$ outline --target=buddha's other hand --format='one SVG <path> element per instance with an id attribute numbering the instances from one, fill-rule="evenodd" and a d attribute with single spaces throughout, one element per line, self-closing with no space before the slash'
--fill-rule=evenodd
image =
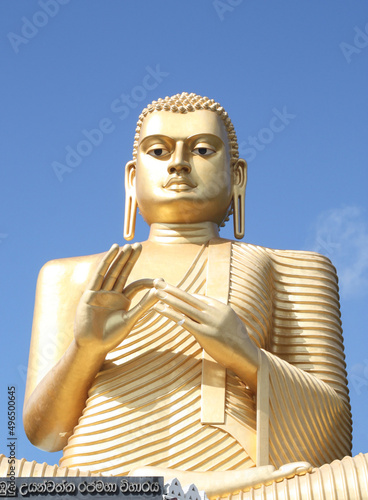
<path id="1" fill-rule="evenodd" d="M 223 495 L 233 494 L 243 490 L 247 490 L 253 487 L 257 488 L 263 484 L 267 485 L 300 475 L 304 475 L 312 470 L 312 466 L 307 462 L 294 462 L 283 465 L 278 469 L 271 465 L 260 466 L 242 470 L 218 471 L 199 472 L 178 470 L 151 466 L 143 467 L 130 471 L 129 476 L 137 477 L 142 476 L 164 476 L 165 483 L 175 478 L 179 480 L 182 486 L 185 486 L 194 483 L 199 490 L 203 490 L 209 498 L 217 498 Z"/>
<path id="2" fill-rule="evenodd" d="M 125 287 L 129 275 L 138 259 L 142 249 L 140 244 L 126 245 L 119 252 L 119 246 L 115 243 L 102 259 L 80 300 L 77 308 L 74 331 L 75 340 L 79 347 L 92 350 L 97 353 L 107 353 L 114 348 L 127 337 L 137 320 L 157 301 L 153 290 L 147 292 L 135 307 L 129 310 L 131 301 L 135 294 L 145 288 L 153 288 L 153 280 L 140 280 Z"/>
<path id="3" fill-rule="evenodd" d="M 232 370 L 247 384 L 254 390 L 256 387 L 256 379 L 259 362 L 258 349 L 250 338 L 244 324 L 230 306 L 211 298 L 199 295 L 193 295 L 186 292 L 161 280 L 154 280 L 155 295 L 159 301 L 153 308 L 162 315 L 176 322 L 193 335 L 206 352 L 219 363 L 223 366 Z"/>

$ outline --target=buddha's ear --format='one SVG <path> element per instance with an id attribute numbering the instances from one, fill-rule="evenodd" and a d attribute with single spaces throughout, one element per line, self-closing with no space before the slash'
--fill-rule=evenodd
<path id="1" fill-rule="evenodd" d="M 233 213 L 234 235 L 238 240 L 244 237 L 245 227 L 245 192 L 247 180 L 247 162 L 243 159 L 238 159 L 235 164 L 233 168 Z"/>
<path id="2" fill-rule="evenodd" d="M 237 159 L 235 164 L 233 168 L 234 182 L 234 186 L 238 186 L 238 188 L 243 189 L 245 194 L 245 190 L 247 181 L 247 163 L 244 159 L 238 158 L 240 159 Z"/>
<path id="3" fill-rule="evenodd" d="M 125 167 L 125 205 L 124 228 L 124 238 L 127 240 L 131 240 L 134 238 L 136 221 L 137 203 L 135 182 L 136 174 L 136 168 L 135 161 L 129 161 Z"/>

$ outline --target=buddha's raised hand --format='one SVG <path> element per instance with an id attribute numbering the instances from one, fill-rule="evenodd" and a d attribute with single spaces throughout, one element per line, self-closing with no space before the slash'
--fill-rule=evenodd
<path id="1" fill-rule="evenodd" d="M 256 380 L 259 361 L 258 349 L 249 337 L 245 326 L 230 306 L 209 297 L 190 294 L 161 280 L 154 280 L 155 294 L 159 302 L 153 308 L 162 315 L 176 322 L 193 335 L 205 351 L 219 363 L 235 372 L 243 381 L 253 389 L 256 389 Z"/>
<path id="2" fill-rule="evenodd" d="M 153 280 L 141 280 L 133 283 L 125 288 L 126 282 L 141 252 L 141 244 L 125 245 L 119 252 L 119 246 L 115 243 L 102 259 L 80 300 L 77 309 L 74 332 L 75 340 L 79 347 L 92 349 L 96 352 L 106 353 L 118 345 L 130 332 L 136 322 L 157 300 L 153 292 L 147 292 L 137 305 L 129 311 L 131 300 L 135 294 L 145 288 L 153 288 Z"/>

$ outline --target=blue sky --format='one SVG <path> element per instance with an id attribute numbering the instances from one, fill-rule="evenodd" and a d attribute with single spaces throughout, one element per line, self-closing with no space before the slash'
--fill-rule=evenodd
<path id="1" fill-rule="evenodd" d="M 206 0 L 166 1 L 78 0 L 2 0 L 0 4 L 1 98 L 2 117 L 0 187 L 0 251 L 1 281 L 0 326 L 1 336 L 0 451 L 6 453 L 6 416 L 7 386 L 17 386 L 17 456 L 54 464 L 61 454 L 46 454 L 29 444 L 22 428 L 21 416 L 37 274 L 44 262 L 55 258 L 96 253 L 108 249 L 113 242 L 123 243 L 124 164 L 130 159 L 135 125 L 140 109 L 154 99 L 183 91 L 194 92 L 215 98 L 228 110 L 237 131 L 240 150 L 249 164 L 246 206 L 246 241 L 273 248 L 318 250 L 331 258 L 340 274 L 341 304 L 354 424 L 354 453 L 368 452 L 368 331 L 368 258 L 367 147 L 368 8 L 365 0 L 292 0 Z M 145 240 L 148 231 L 140 220 L 135 240 Z M 221 235 L 232 238 L 230 226 Z"/>

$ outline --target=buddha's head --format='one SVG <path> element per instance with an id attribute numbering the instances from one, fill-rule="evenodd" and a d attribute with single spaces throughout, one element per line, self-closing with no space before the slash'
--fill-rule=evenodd
<path id="1" fill-rule="evenodd" d="M 246 162 L 238 157 L 238 148 L 235 130 L 225 110 L 213 100 L 193 94 L 182 93 L 153 102 L 142 111 L 137 124 L 133 153 L 133 160 L 127 163 L 125 181 L 126 192 L 125 239 L 132 239 L 134 235 L 135 217 L 137 205 L 146 223 L 186 224 L 209 222 L 222 226 L 234 211 L 234 230 L 236 238 L 242 238 L 244 234 L 244 201 L 246 182 Z"/>

